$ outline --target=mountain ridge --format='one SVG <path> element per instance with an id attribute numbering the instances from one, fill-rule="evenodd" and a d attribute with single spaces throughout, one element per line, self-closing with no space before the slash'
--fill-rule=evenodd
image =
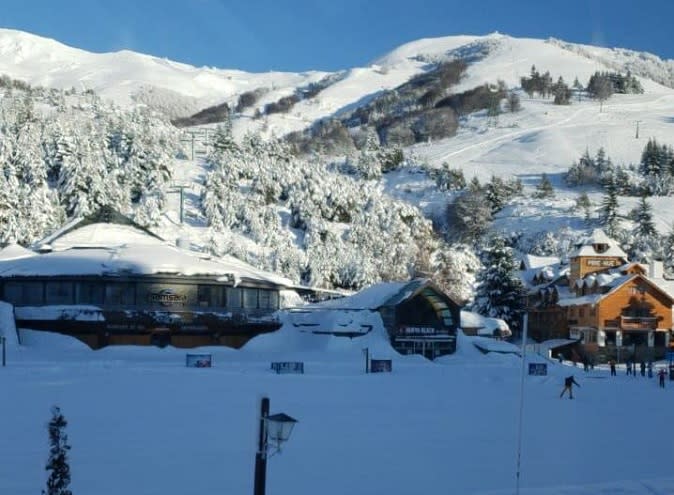
<path id="1" fill-rule="evenodd" d="M 123 106 L 145 102 L 142 95 L 152 91 L 169 93 L 161 111 L 167 112 L 172 98 L 181 110 L 168 117 L 186 117 L 207 107 L 227 102 L 233 108 L 239 95 L 257 88 L 269 88 L 268 96 L 260 104 L 268 103 L 336 72 L 321 71 L 252 73 L 239 70 L 195 66 L 129 50 L 96 53 L 69 46 L 55 40 L 16 30 L 0 29 L 0 72 L 33 85 L 62 88 L 91 89 Z M 391 89 L 424 70 L 429 63 L 458 56 L 452 53 L 470 45 L 491 44 L 491 50 L 509 50 L 515 57 L 520 49 L 532 43 L 542 45 L 545 53 L 551 45 L 589 60 L 592 69 L 632 70 L 637 76 L 648 77 L 648 67 L 653 68 L 652 80 L 674 87 L 674 60 L 664 60 L 650 53 L 569 43 L 554 39 L 517 38 L 496 32 L 485 35 L 458 35 L 420 39 L 398 46 L 375 60 L 367 67 L 352 67 L 337 89 L 344 94 L 339 107 L 362 100 L 366 94 L 356 88 L 365 77 L 369 85 L 375 78 L 381 89 Z M 534 57 L 523 65 L 513 58 L 510 76 L 502 72 L 507 68 L 503 66 L 494 68 L 494 82 L 499 76 L 511 85 L 517 84 L 521 76 L 526 75 L 531 65 L 541 66 L 545 58 L 543 52 L 537 61 Z M 295 110 L 299 120 L 310 121 L 330 115 L 336 108 L 327 100 L 320 105 L 327 111 L 320 113 L 314 108 L 303 109 L 303 104 Z M 482 77 L 468 77 L 464 85 L 476 86 L 487 81 Z M 287 130 L 281 126 L 273 131 L 276 135 L 298 130 L 301 126 L 291 124 Z M 244 125 L 245 130 L 256 127 Z"/>

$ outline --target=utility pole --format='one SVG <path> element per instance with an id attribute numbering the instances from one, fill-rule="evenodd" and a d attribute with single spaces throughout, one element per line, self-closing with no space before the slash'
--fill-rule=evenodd
<path id="1" fill-rule="evenodd" d="M 191 136 L 191 159 L 193 162 L 195 157 L 194 153 L 195 137 L 195 136 L 194 132 L 190 132 Z"/>

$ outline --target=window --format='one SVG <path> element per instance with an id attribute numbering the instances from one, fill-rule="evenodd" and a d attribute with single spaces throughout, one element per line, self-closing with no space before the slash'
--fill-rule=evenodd
<path id="1" fill-rule="evenodd" d="M 242 302 L 241 289 L 237 288 L 226 288 L 226 294 L 227 308 L 238 309 L 242 307 Z"/>
<path id="2" fill-rule="evenodd" d="M 246 309 L 254 309 L 258 307 L 258 289 L 246 288 L 243 291 L 243 307 Z"/>
<path id="3" fill-rule="evenodd" d="M 585 316 L 585 309 L 584 307 L 580 307 L 579 309 L 578 307 L 578 316 L 582 318 L 583 317 Z"/>
<path id="4" fill-rule="evenodd" d="M 43 284 L 40 282 L 7 282 L 4 286 L 4 300 L 18 306 L 36 306 L 44 304 L 43 295 Z"/>
<path id="5" fill-rule="evenodd" d="M 106 305 L 135 305 L 135 284 L 131 283 L 112 282 L 106 284 L 105 291 L 105 301 Z"/>
<path id="6" fill-rule="evenodd" d="M 218 307 L 222 306 L 222 288 L 218 286 L 212 285 L 199 285 L 197 291 L 198 305 L 202 307 Z"/>
<path id="7" fill-rule="evenodd" d="M 262 308 L 267 309 L 272 308 L 271 303 L 271 291 L 267 290 L 261 290 L 263 289 L 259 290 L 259 307 Z"/>
<path id="8" fill-rule="evenodd" d="M 46 282 L 45 287 L 46 305 L 74 304 L 74 283 L 69 281 L 56 281 L 52 282 Z"/>
<path id="9" fill-rule="evenodd" d="M 103 284 L 96 282 L 79 282 L 77 285 L 77 295 L 76 299 L 78 304 L 83 304 L 102 305 L 104 301 L 104 294 L 105 292 Z"/>

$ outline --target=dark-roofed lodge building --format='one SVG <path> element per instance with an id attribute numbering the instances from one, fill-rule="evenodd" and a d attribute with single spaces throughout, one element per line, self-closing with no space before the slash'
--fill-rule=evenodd
<path id="1" fill-rule="evenodd" d="M 103 208 L 91 216 L 74 220 L 60 230 L 39 243 L 33 251 L 12 244 L 0 251 L 0 298 L 13 305 L 17 328 L 52 331 L 74 336 L 95 349 L 114 344 L 126 344 L 189 347 L 205 345 L 224 345 L 238 348 L 255 335 L 280 328 L 276 313 L 280 305 L 280 291 L 292 285 L 291 280 L 257 269 L 231 256 L 215 257 L 171 244 L 112 209 Z"/>

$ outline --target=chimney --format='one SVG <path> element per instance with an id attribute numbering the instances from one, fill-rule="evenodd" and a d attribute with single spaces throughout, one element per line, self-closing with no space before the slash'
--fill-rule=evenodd
<path id="1" fill-rule="evenodd" d="M 652 279 L 662 279 L 664 271 L 663 266 L 663 262 L 658 260 L 653 260 L 649 265 L 648 273 L 648 277 Z"/>

